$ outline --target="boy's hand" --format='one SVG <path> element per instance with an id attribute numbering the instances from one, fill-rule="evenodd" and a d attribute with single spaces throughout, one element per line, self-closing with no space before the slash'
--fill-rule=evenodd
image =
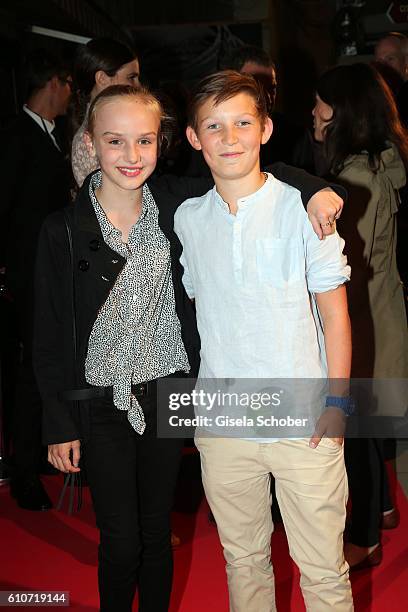
<path id="1" fill-rule="evenodd" d="M 342 198 L 335 193 L 329 186 L 314 194 L 310 199 L 307 205 L 307 212 L 311 223 L 315 232 L 321 241 L 325 235 L 331 235 L 335 230 L 335 220 L 339 218 L 344 204 Z"/>
<path id="2" fill-rule="evenodd" d="M 340 446 L 343 444 L 346 421 L 346 417 L 342 410 L 337 408 L 327 408 L 320 417 L 315 427 L 315 430 L 309 442 L 309 446 L 312 448 L 316 448 L 319 444 L 323 436 L 331 438 Z"/>
<path id="3" fill-rule="evenodd" d="M 57 469 L 65 473 L 79 472 L 80 468 L 78 467 L 80 456 L 80 440 L 75 440 L 70 442 L 48 445 L 48 461 Z M 71 460 L 71 450 L 72 452 L 72 463 Z"/>

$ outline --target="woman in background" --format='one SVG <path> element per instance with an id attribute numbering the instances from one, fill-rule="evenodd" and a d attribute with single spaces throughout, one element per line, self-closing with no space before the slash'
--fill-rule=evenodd
<path id="1" fill-rule="evenodd" d="M 345 251 L 352 269 L 351 281 L 348 286 L 348 297 L 353 343 L 352 378 L 405 378 L 408 373 L 408 338 L 402 285 L 398 274 L 396 260 L 396 216 L 399 200 L 398 191 L 406 182 L 405 168 L 408 161 L 407 136 L 399 120 L 397 110 L 390 90 L 376 70 L 367 64 L 355 64 L 348 66 L 339 66 L 326 72 L 318 82 L 315 108 L 313 112 L 315 139 L 323 142 L 328 165 L 333 176 L 348 189 L 349 197 L 338 228 L 346 243 Z M 359 439 L 345 439 L 346 460 L 352 503 L 352 519 L 349 542 L 345 544 L 345 556 L 352 569 L 379 564 L 381 560 L 380 526 L 391 528 L 397 525 L 397 516 L 390 497 L 383 452 L 383 440 L 363 437 Z M 378 405 L 378 413 L 396 415 L 398 408 L 389 397 L 384 405 Z"/>
<path id="2" fill-rule="evenodd" d="M 72 145 L 72 168 L 75 179 L 79 187 L 81 187 L 87 175 L 97 169 L 99 165 L 97 158 L 89 153 L 84 140 L 84 135 L 88 119 L 88 113 L 89 105 L 96 96 L 108 86 L 118 84 L 136 87 L 139 85 L 139 63 L 136 53 L 125 45 L 115 40 L 107 38 L 90 40 L 86 45 L 80 46 L 76 57 L 74 71 L 74 87 L 72 121 L 72 130 L 74 134 Z"/>

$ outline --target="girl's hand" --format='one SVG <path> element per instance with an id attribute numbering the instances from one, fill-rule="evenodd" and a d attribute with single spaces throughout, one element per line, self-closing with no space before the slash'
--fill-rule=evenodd
<path id="1" fill-rule="evenodd" d="M 331 235 L 335 230 L 335 220 L 339 218 L 343 207 L 344 202 L 331 188 L 327 187 L 314 194 L 310 199 L 307 205 L 307 212 L 311 223 L 315 232 L 321 241 L 325 235 Z"/>
<path id="2" fill-rule="evenodd" d="M 79 472 L 80 468 L 78 467 L 80 456 L 80 440 L 73 440 L 75 441 L 48 445 L 48 461 L 57 469 L 65 473 Z M 72 462 L 71 459 L 71 452 L 72 454 Z"/>

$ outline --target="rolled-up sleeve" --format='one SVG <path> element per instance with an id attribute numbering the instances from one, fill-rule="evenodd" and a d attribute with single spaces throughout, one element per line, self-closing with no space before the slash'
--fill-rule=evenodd
<path id="1" fill-rule="evenodd" d="M 306 255 L 306 273 L 308 289 L 312 293 L 321 293 L 335 289 L 346 282 L 350 280 L 351 272 L 351 268 L 347 263 L 347 259 L 343 252 L 345 242 L 340 236 L 337 231 L 321 240 L 316 236 L 308 219 L 305 222 L 303 234 L 304 238 Z"/>

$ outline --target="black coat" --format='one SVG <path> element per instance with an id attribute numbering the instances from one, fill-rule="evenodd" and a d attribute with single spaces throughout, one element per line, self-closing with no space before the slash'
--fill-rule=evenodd
<path id="1" fill-rule="evenodd" d="M 73 264 L 75 296 L 77 350 L 75 354 L 73 336 L 72 289 L 71 268 L 67 235 L 63 211 L 58 211 L 47 218 L 41 230 L 38 248 L 35 285 L 36 295 L 34 349 L 34 367 L 43 402 L 43 439 L 46 444 L 70 441 L 86 436 L 88 413 L 87 403 L 81 401 L 78 409 L 70 402 L 60 400 L 59 393 L 64 390 L 87 387 L 84 366 L 89 336 L 98 312 L 108 295 L 125 263 L 124 259 L 108 247 L 104 241 L 88 192 L 90 177 L 83 186 L 76 202 L 67 209 L 72 230 L 74 258 Z M 172 274 L 177 314 L 181 324 L 182 336 L 193 374 L 198 371 L 199 359 L 199 338 L 196 325 L 194 308 L 185 291 L 182 282 L 183 269 L 179 261 L 182 247 L 173 229 L 174 213 L 179 204 L 187 198 L 204 194 L 213 184 L 206 179 L 179 179 L 172 177 L 162 177 L 148 182 L 151 191 L 159 210 L 159 225 L 170 243 Z M 277 163 L 272 169 L 276 177 L 302 189 L 302 197 L 305 204 L 316 191 L 328 184 L 297 170 Z"/>
<path id="2" fill-rule="evenodd" d="M 0 210 L 0 263 L 6 263 L 8 285 L 16 299 L 24 340 L 31 337 L 31 320 L 33 305 L 33 283 L 34 265 L 38 236 L 44 219 L 51 213 L 69 203 L 69 193 L 72 177 L 70 166 L 49 136 L 27 113 L 23 112 L 7 129 L 1 131 L 3 142 L 8 144 L 0 152 L 0 181 L 1 187 Z"/>

